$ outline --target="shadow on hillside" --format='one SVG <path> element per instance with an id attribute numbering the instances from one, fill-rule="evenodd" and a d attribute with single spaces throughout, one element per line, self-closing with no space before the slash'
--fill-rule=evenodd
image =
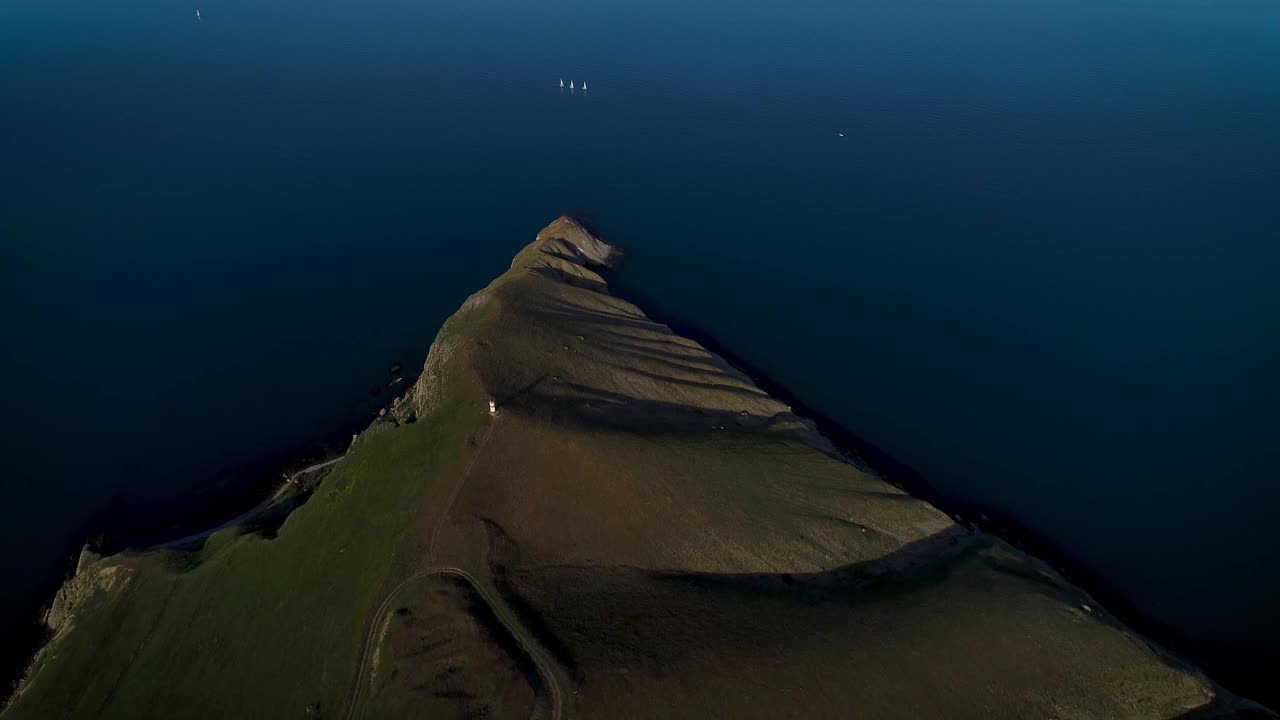
<path id="1" fill-rule="evenodd" d="M 768 434 L 777 440 L 799 442 L 810 445 L 818 445 L 820 440 L 811 429 L 790 413 L 759 415 L 744 411 L 718 410 L 702 406 L 646 399 L 574 383 L 560 381 L 526 395 L 530 412 L 549 416 L 554 421 L 587 430 L 605 429 L 652 435 L 674 434 L 723 434 L 729 431 L 749 431 Z"/>
<path id="2" fill-rule="evenodd" d="M 539 256 L 525 267 L 531 271 L 550 280 L 562 282 L 603 294 L 607 293 L 607 285 L 595 272 L 588 267 L 589 261 L 574 244 L 562 239 L 554 239 L 547 242 L 539 251 Z"/>
<path id="3" fill-rule="evenodd" d="M 565 269 L 567 263 L 546 264 L 530 266 L 529 270 L 543 277 L 599 293 L 607 292 L 607 284 L 601 280 Z"/>
<path id="4" fill-rule="evenodd" d="M 541 298 L 521 311 L 537 325 L 553 329 L 565 341 L 562 359 L 550 361 L 566 370 L 542 374 L 536 381 L 519 381 L 520 390 L 495 387 L 504 407 L 587 429 L 606 428 L 637 433 L 720 433 L 733 430 L 747 430 L 805 444 L 830 452 L 834 449 L 805 421 L 755 385 L 748 376 L 694 342 L 675 334 L 669 327 L 649 320 L 608 295 L 591 295 L 580 304 L 559 297 Z"/>
<path id="5" fill-rule="evenodd" d="M 1204 706 L 1189 711 L 1170 720 L 1275 720 L 1277 715 L 1251 701 L 1228 698 L 1220 698 Z"/>
<path id="6" fill-rule="evenodd" d="M 920 497 L 977 518 L 979 509 L 943 499 L 913 470 L 810 408 L 805 410 L 851 454 L 841 453 L 817 432 L 815 424 L 797 417 L 787 405 L 768 411 L 759 407 L 770 397 L 755 385 L 759 371 L 716 344 L 706 333 L 679 325 L 681 334 L 632 310 L 630 304 L 603 292 L 587 298 L 581 293 L 543 299 L 525 308 L 526 313 L 570 338 L 564 350 L 579 351 L 601 367 L 600 378 L 567 374 L 542 378 L 512 406 L 588 430 L 607 428 L 638 434 L 725 435 L 720 429 L 751 429 L 784 441 L 797 441 L 869 469 L 863 458 Z M 904 590 L 944 573 L 956 560 L 989 544 L 974 542 L 965 530 L 955 527 L 878 559 L 816 574 L 732 574 L 671 572 L 619 567 L 571 567 L 528 569 L 523 573 L 568 573 L 588 582 L 603 575 L 640 573 L 669 586 L 720 592 L 738 592 L 795 596 L 823 602 L 851 602 L 880 590 Z M 1076 589 L 1045 572 L 1030 559 L 983 557 L 983 561 L 1002 571 L 1023 577 L 1038 591 L 1074 606 L 1081 601 Z M 1186 712 L 1179 720 L 1255 716 L 1248 710 L 1215 704 Z M 991 523 L 981 514 L 984 526 L 1001 527 L 1004 533 L 1054 557 L 1042 540 L 1024 528 L 1009 529 L 1006 519 Z M 667 396 L 644 392 L 645 382 L 667 384 L 688 391 Z M 652 310 L 659 307 L 641 294 L 624 288 L 621 294 Z M 794 402 L 784 390 L 764 378 L 758 382 L 786 403 Z M 577 284 L 550 266 L 538 274 L 550 280 Z M 1097 620 L 1129 631 L 1108 613 L 1099 613 Z M 618 387 L 608 381 L 613 376 L 637 381 L 630 387 Z M 552 262 L 575 263 L 575 258 L 556 254 Z M 1156 649 L 1167 663 L 1182 664 Z M 742 370 L 706 348 L 732 359 Z M 593 284 L 580 286 L 594 291 L 603 289 Z M 1275 717 L 1263 711 L 1258 717 Z"/>
<path id="7" fill-rule="evenodd" d="M 498 588 L 545 647 L 556 648 L 556 655 L 581 678 L 589 666 L 614 652 L 634 663 L 648 661 L 663 668 L 698 655 L 697 647 L 723 640 L 728 648 L 710 653 L 756 648 L 772 659 L 776 649 L 797 638 L 840 628 L 802 621 L 808 617 L 832 618 L 838 615 L 818 614 L 823 606 L 839 612 L 861 606 L 869 609 L 858 628 L 892 627 L 899 617 L 883 609 L 913 604 L 904 597 L 928 592 L 973 562 L 1022 580 L 1027 593 L 1040 594 L 1067 608 L 1079 608 L 1086 597 L 1031 558 L 999 551 L 996 538 L 954 526 L 902 547 L 882 557 L 816 573 L 732 573 L 665 571 L 631 566 L 549 565 L 521 567 L 518 553 L 491 559 Z M 1072 646 L 1074 621 L 1052 616 L 1053 641 L 1049 647 L 1027 642 L 1008 648 L 995 638 L 990 646 L 991 657 L 1042 659 L 1059 652 L 1092 652 Z M 1275 717 L 1227 696 L 1176 716 L 1175 720 Z M 950 595 L 937 595 L 915 614 L 903 614 L 901 621 L 931 617 L 930 613 L 945 612 Z M 553 622 L 542 613 L 566 606 L 587 608 L 570 621 Z M 921 659 L 925 681 L 938 681 L 938 673 L 950 674 L 945 656 L 935 665 Z M 1079 616 L 1126 631 L 1121 624 L 1105 613 L 1076 609 Z M 1157 650 L 1158 661 L 1170 667 L 1190 670 L 1185 664 Z M 763 608 L 773 612 L 758 616 L 730 608 Z M 962 682 L 973 673 L 969 668 L 956 670 L 953 677 Z M 596 624 L 599 609 L 607 608 L 607 619 Z M 971 641 L 981 647 L 986 637 L 975 633 Z M 772 602 L 766 606 L 747 601 L 750 597 Z M 511 543 L 498 528 L 502 542 Z M 883 655 L 892 662 L 894 650 Z M 995 627 L 999 618 L 988 618 Z"/>
<path id="8" fill-rule="evenodd" d="M 865 599 L 884 589 L 906 590 L 943 572 L 952 563 L 990 544 L 991 538 L 954 526 L 871 561 L 856 563 L 821 573 L 755 573 L 733 574 L 658 570 L 631 566 L 609 565 L 598 566 L 556 565 L 522 568 L 519 547 L 497 522 L 481 516 L 488 539 L 488 559 L 495 588 L 539 644 L 553 655 L 557 662 L 579 678 L 584 670 L 568 639 L 560 637 L 532 598 L 526 597 L 527 583 L 589 588 L 605 597 L 645 597 L 647 603 L 669 595 L 637 590 L 637 583 L 659 583 L 682 595 L 688 591 L 700 595 L 747 594 L 774 596 L 789 601 L 810 604 L 852 604 Z M 1052 592 L 1052 585 L 1046 584 L 1045 592 Z"/>
<path id="9" fill-rule="evenodd" d="M 414 715 L 472 717 L 487 717 L 502 700 L 527 702 L 516 715 L 529 716 L 536 696 L 546 694 L 545 684 L 535 662 L 485 599 L 468 580 L 452 575 L 429 575 L 415 580 L 397 596 L 396 610 L 388 617 L 376 648 L 379 660 L 387 666 L 386 679 L 371 691 L 366 709 L 375 711 L 368 715 L 402 717 L 406 706 L 414 708 Z M 530 695 L 509 694 L 511 681 L 526 685 Z"/>
<path id="10" fill-rule="evenodd" d="M 963 556 L 989 545 L 992 539 L 957 525 L 953 525 L 917 541 L 906 543 L 895 550 L 875 559 L 846 565 L 826 571 L 806 573 L 719 573 L 645 570 L 645 574 L 656 580 L 721 592 L 743 592 L 789 596 L 823 602 L 853 600 L 857 594 L 870 592 L 933 575 Z M 1046 579 L 1043 583 L 1047 592 L 1056 585 Z M 1059 598 L 1069 602 L 1070 598 L 1064 594 Z"/>

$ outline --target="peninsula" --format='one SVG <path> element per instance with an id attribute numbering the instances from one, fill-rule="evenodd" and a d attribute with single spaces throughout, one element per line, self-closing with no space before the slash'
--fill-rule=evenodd
<path id="1" fill-rule="evenodd" d="M 1209 718 L 1265 714 L 1133 633 L 1046 565 L 992 536 L 963 526 L 847 457 L 814 427 L 721 358 L 611 294 L 598 268 L 610 266 L 617 251 L 564 216 L 546 227 L 489 286 L 471 296 L 438 332 L 418 381 L 353 441 L 345 457 L 292 481 L 253 519 L 155 548 L 100 558 L 87 551 L 48 614 L 53 633 L 4 712 L 3 720 L 35 718 L 612 718 Z"/>

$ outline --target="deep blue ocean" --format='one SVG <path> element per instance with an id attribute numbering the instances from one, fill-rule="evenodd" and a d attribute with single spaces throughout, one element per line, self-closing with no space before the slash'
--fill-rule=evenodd
<path id="1" fill-rule="evenodd" d="M 386 402 L 389 364 L 418 368 L 440 323 L 560 212 L 580 215 L 631 254 L 617 281 L 642 293 L 664 317 L 704 331 L 809 406 L 913 469 L 938 493 L 1020 528 L 1128 619 L 1201 664 L 1231 689 L 1274 700 L 1280 641 L 1280 6 L 1270 0 L 568 0 L 187 0 L 3 0 L 0 4 L 0 310 L 4 333 L 0 495 L 0 634 L 22 639 L 80 543 L 99 532 L 191 522 L 191 512 L 243 501 L 292 462 L 315 456 Z M 589 93 L 561 91 L 559 80 L 589 83 Z"/>

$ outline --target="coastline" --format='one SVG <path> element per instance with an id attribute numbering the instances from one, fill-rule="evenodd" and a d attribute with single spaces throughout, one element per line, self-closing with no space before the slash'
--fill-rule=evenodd
<path id="1" fill-rule="evenodd" d="M 214 526 L 194 532 L 182 537 L 148 546 L 138 550 L 146 551 L 178 548 L 206 538 L 222 530 L 249 524 L 261 519 L 269 511 L 289 502 L 305 502 L 305 497 L 298 497 L 314 489 L 309 487 L 295 487 L 300 481 L 301 476 L 311 474 L 341 461 L 345 458 L 345 454 L 307 466 L 295 472 L 289 473 L 283 482 L 277 486 L 271 495 L 253 507 Z"/>
<path id="2" fill-rule="evenodd" d="M 25 678 L 38 652 L 54 637 L 45 620 L 60 589 L 73 579 L 85 549 L 105 557 L 131 551 L 142 551 L 234 525 L 237 520 L 249 520 L 255 512 L 268 508 L 287 485 L 287 478 L 303 472 L 336 452 L 345 455 L 353 435 L 364 432 L 379 420 L 378 407 L 386 404 L 380 397 L 378 404 L 359 403 L 364 409 L 335 428 L 321 432 L 303 443 L 275 450 L 210 475 L 213 487 L 193 488 L 180 495 L 125 507 L 109 506 L 97 512 L 66 538 L 57 581 L 46 583 L 28 602 L 13 636 L 0 653 L 0 676 L 5 686 L 0 708 L 4 708 Z M 224 478 L 232 474 L 246 479 L 242 482 L 227 482 Z M 407 377 L 401 387 L 411 387 L 411 379 Z M 355 395 L 356 400 L 368 400 L 362 395 Z"/>
<path id="3" fill-rule="evenodd" d="M 621 299 L 632 300 L 642 307 L 654 321 L 668 325 L 679 334 L 701 344 L 747 376 L 770 396 L 794 408 L 795 415 L 816 423 L 819 433 L 843 452 L 843 458 L 859 466 L 869 468 L 888 482 L 907 491 L 914 497 L 928 502 L 961 522 L 1025 550 L 1040 562 L 1050 565 L 1069 581 L 1075 583 L 1075 576 L 1068 573 L 1069 563 L 1060 563 L 1056 554 L 1042 551 L 1031 534 L 1025 535 L 1016 525 L 981 517 L 982 510 L 940 496 L 923 478 L 796 398 L 749 363 L 718 344 L 711 334 L 675 322 L 653 301 L 614 277 L 610 276 L 611 294 Z M 1103 603 L 1092 602 L 1093 612 L 1102 619 L 1135 636 L 1162 657 L 1202 677 L 1199 665 L 1168 649 L 1148 632 L 1103 607 L 1114 607 L 1114 602 L 1087 585 L 1078 585 L 1088 596 L 1102 598 Z M 257 511 L 270 507 L 282 490 L 287 489 L 287 483 L 278 486 L 268 499 L 206 531 L 187 535 L 146 549 L 174 547 L 253 518 Z M 1214 680 L 1205 678 L 1220 693 L 1214 709 L 1233 707 L 1246 710 L 1257 704 L 1235 695 Z M 366 425 L 361 434 L 391 421 L 380 416 Z M 301 474 L 340 461 L 341 457 L 308 467 L 294 474 Z M 416 381 L 406 383 L 405 388 L 416 386 Z M 1258 704 L 1257 709 L 1268 712 Z"/>

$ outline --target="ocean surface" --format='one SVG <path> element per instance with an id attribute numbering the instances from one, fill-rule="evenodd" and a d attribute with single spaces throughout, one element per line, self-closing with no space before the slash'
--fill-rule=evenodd
<path id="1" fill-rule="evenodd" d="M 1270 676 L 1280 661 L 1280 116 L 1280 7 L 1269 0 L 800 0 L 422 0 L 190 0 L 5 0 L 0 3 L 0 310 L 4 333 L 0 495 L 0 629 L 12 656 L 83 541 L 101 533 L 113 543 L 252 504 L 254 489 L 333 447 L 388 400 L 391 363 L 416 371 L 439 324 L 560 212 L 581 216 L 631 254 L 617 281 L 641 294 L 661 316 L 704 331 L 804 403 L 917 472 L 936 493 L 1018 529 L 1130 621 L 1201 664 L 1231 689 L 1276 701 Z"/>

